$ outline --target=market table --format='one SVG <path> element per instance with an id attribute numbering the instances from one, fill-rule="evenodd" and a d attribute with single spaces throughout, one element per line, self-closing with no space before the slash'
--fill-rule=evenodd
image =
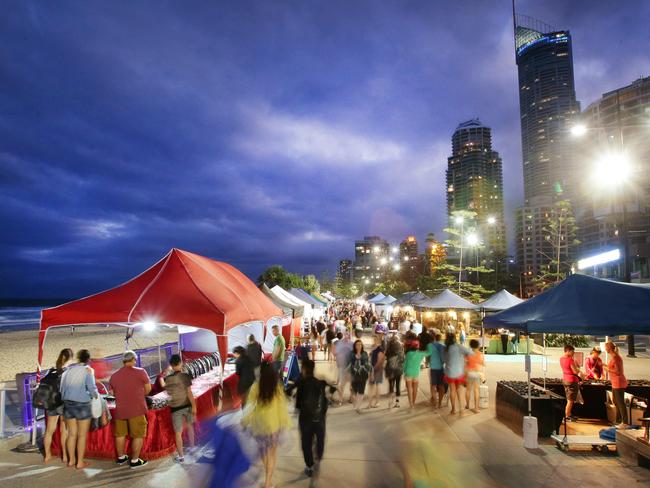
<path id="1" fill-rule="evenodd" d="M 523 417 L 528 415 L 527 383 L 523 381 L 498 381 L 496 395 L 496 410 L 497 418 L 511 425 L 520 432 L 523 425 Z M 564 415 L 563 413 L 564 399 L 551 392 L 545 392 L 535 385 L 531 385 L 532 396 L 531 401 L 532 416 L 536 417 L 538 421 L 538 432 L 541 437 L 547 437 L 559 429 Z"/>
<path id="2" fill-rule="evenodd" d="M 590 380 L 581 382 L 580 388 L 583 398 L 584 404 L 575 403 L 572 410 L 572 414 L 580 418 L 593 419 L 607 419 L 607 412 L 606 405 L 607 401 L 606 390 L 611 389 L 609 382 Z M 557 378 L 546 378 L 546 388 L 561 397 L 565 397 L 565 390 L 561 379 Z M 531 382 L 541 387 L 545 384 L 543 378 L 532 378 Z"/>
<path id="3" fill-rule="evenodd" d="M 145 459 L 156 459 L 167 456 L 173 453 L 175 449 L 175 441 L 170 408 L 166 406 L 162 408 L 147 410 L 147 434 L 144 440 L 141 457 Z M 196 399 L 197 410 L 196 421 L 194 425 L 197 438 L 201 436 L 201 421 L 215 416 L 220 409 L 220 396 L 222 388 L 219 379 L 219 370 L 214 370 L 194 379 L 192 383 L 192 391 Z M 112 421 L 108 426 L 88 433 L 85 457 L 111 459 L 116 457 L 114 434 L 114 425 Z M 52 453 L 58 456 L 61 452 L 60 433 L 58 428 L 52 440 Z M 229 371 L 229 375 L 224 378 L 224 385 L 232 385 L 234 373 Z M 157 399 L 167 399 L 167 393 L 163 392 L 153 397 Z M 126 449 L 128 453 L 130 440 L 127 436 Z M 109 403 L 109 407 L 112 415 L 115 407 Z M 229 390 L 229 386 L 224 387 Z"/>

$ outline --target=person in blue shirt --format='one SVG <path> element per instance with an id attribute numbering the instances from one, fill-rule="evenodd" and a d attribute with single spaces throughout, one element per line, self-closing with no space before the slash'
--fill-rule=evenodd
<path id="1" fill-rule="evenodd" d="M 441 342 L 442 337 L 440 333 L 435 333 L 434 340 L 427 345 L 427 349 L 429 353 L 430 377 L 430 384 L 431 404 L 436 408 L 442 408 L 442 402 L 445 392 L 444 369 L 444 361 L 443 361 L 445 346 Z"/>

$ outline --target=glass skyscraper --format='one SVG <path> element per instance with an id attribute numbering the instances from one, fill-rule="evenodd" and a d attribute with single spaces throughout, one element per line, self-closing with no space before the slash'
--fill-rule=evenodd
<path id="1" fill-rule="evenodd" d="M 579 115 L 580 109 L 575 93 L 571 38 L 569 31 L 556 29 L 544 23 L 526 16 L 515 15 L 515 55 L 518 69 L 525 205 L 517 210 L 516 221 L 517 257 L 524 286 L 524 295 L 529 296 L 537 291 L 532 281 L 549 262 L 548 256 L 553 253 L 544 234 L 545 221 L 554 202 L 561 199 L 571 199 L 574 194 L 576 173 L 569 130 L 573 119 Z"/>

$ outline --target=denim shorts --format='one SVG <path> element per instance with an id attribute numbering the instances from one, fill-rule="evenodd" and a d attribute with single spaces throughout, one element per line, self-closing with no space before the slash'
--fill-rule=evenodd
<path id="1" fill-rule="evenodd" d="M 88 420 L 92 418 L 91 402 L 79 402 L 64 400 L 63 415 L 65 419 Z"/>

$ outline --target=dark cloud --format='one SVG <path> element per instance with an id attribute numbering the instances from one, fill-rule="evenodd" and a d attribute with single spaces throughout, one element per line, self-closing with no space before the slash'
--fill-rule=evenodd
<path id="1" fill-rule="evenodd" d="M 422 238 L 430 231 L 440 232 L 445 220 L 444 171 L 453 130 L 459 122 L 477 116 L 493 128 L 494 146 L 503 156 L 508 214 L 521 202 L 521 162 L 516 73 L 513 50 L 510 2 L 331 2 L 103 2 L 24 2 L 12 2 L 0 18 L 0 217 L 0 296 L 76 296 L 94 292 L 125 280 L 162 257 L 171 247 L 180 247 L 230 262 L 254 277 L 268 265 L 278 263 L 299 272 L 333 271 L 338 259 L 352 256 L 354 239 L 373 232 L 396 241 L 409 232 Z M 648 2 L 571 2 L 517 2 L 523 12 L 573 32 L 578 96 L 585 106 L 602 93 L 648 73 Z"/>

